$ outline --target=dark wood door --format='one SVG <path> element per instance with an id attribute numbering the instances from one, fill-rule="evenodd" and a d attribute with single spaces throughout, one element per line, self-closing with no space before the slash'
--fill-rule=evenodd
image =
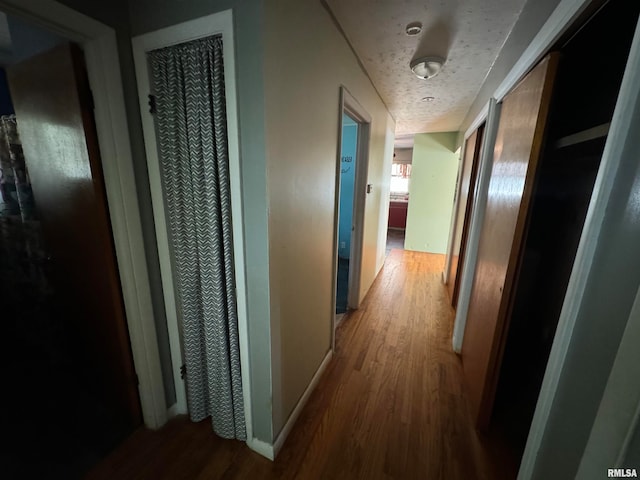
<path id="1" fill-rule="evenodd" d="M 541 61 L 504 99 L 497 135 L 485 217 L 480 235 L 478 257 L 462 350 L 463 369 L 469 395 L 471 409 L 477 420 L 477 426 L 482 429 L 488 426 L 491 415 L 501 360 L 507 335 L 512 288 L 515 282 L 521 254 L 522 239 L 527 225 L 528 211 L 544 136 L 558 59 L 557 54 L 552 54 Z"/>
<path id="2" fill-rule="evenodd" d="M 447 286 L 453 308 L 457 306 L 458 293 L 460 282 L 460 274 L 463 266 L 471 214 L 475 192 L 475 188 L 479 163 L 479 157 L 484 129 L 482 125 L 470 135 L 466 143 L 460 180 L 459 199 L 457 205 L 456 219 L 454 226 L 454 235 L 451 261 Z"/>
<path id="3" fill-rule="evenodd" d="M 133 425 L 141 424 L 141 412 L 107 205 L 98 144 L 92 109 L 92 102 L 81 50 L 76 46 L 67 44 L 31 58 L 8 69 L 8 78 L 26 162 L 31 180 L 37 212 L 52 259 L 52 273 L 56 287 L 60 319 L 68 324 L 74 339 L 72 348 L 77 359 L 75 375 L 126 416 Z"/>

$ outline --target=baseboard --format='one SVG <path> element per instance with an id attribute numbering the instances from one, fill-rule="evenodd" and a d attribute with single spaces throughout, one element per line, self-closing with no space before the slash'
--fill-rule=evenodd
<path id="1" fill-rule="evenodd" d="M 281 449 L 285 441 L 292 429 L 301 412 L 318 383 L 322 375 L 328 366 L 333 355 L 333 351 L 329 350 L 326 355 L 295 407 L 281 431 L 278 435 L 273 446 L 273 458 L 275 458 Z"/>
<path id="2" fill-rule="evenodd" d="M 267 443 L 254 437 L 246 441 L 247 446 L 252 450 L 266 458 L 272 461 L 275 459 L 275 446 Z"/>
<path id="3" fill-rule="evenodd" d="M 274 452 L 274 446 L 256 438 L 251 438 L 246 440 L 246 443 L 249 448 L 259 454 L 273 461 L 275 457 Z M 181 414 L 185 414 L 187 412 L 182 412 L 176 402 L 167 410 L 167 415 L 168 419 L 173 418 Z"/>
<path id="4" fill-rule="evenodd" d="M 183 409 L 182 410 L 176 401 L 167 411 L 167 417 L 170 419 L 183 414 L 187 414 L 188 412 Z"/>

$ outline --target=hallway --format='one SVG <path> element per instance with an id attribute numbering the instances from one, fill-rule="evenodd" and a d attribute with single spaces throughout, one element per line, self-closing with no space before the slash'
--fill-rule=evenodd
<path id="1" fill-rule="evenodd" d="M 97 468 L 89 478 L 150 479 L 198 478 L 377 479 L 507 479 L 515 477 L 515 471 L 503 465 L 505 456 L 481 443 L 472 425 L 463 394 L 461 363 L 450 347 L 453 314 L 441 277 L 445 256 L 393 249 L 361 308 L 342 323 L 337 334 L 337 352 L 297 422 L 276 461 L 272 463 L 251 451 L 243 443 L 215 438 L 207 420 L 194 425 L 184 418 L 175 419 L 158 432 L 139 430 Z"/>

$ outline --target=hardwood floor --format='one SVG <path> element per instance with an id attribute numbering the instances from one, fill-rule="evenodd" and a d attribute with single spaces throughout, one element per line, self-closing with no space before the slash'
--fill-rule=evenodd
<path id="1" fill-rule="evenodd" d="M 393 249 L 404 250 L 405 234 L 405 230 L 402 230 L 389 228 L 387 231 L 387 240 L 385 254 L 387 257 Z"/>
<path id="2" fill-rule="evenodd" d="M 515 478 L 515 467 L 506 463 L 506 451 L 489 439 L 480 439 L 473 428 L 463 391 L 460 359 L 450 350 L 453 315 L 441 277 L 444 264 L 443 256 L 394 249 L 360 309 L 351 313 L 339 327 L 336 354 L 274 463 L 250 451 L 242 442 L 218 439 L 213 433 L 207 420 L 194 425 L 184 417 L 175 419 L 157 433 L 140 429 L 88 476 L 92 479 L 485 479 L 498 480 Z"/>

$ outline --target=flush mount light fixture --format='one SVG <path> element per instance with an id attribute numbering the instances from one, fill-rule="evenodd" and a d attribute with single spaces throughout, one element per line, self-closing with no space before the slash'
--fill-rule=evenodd
<path id="1" fill-rule="evenodd" d="M 445 60 L 441 57 L 435 56 L 424 56 L 411 61 L 410 68 L 417 77 L 423 79 L 429 79 L 437 75 L 440 71 Z"/>
<path id="2" fill-rule="evenodd" d="M 431 96 L 426 96 L 421 99 L 421 100 L 425 102 L 433 102 L 435 99 L 435 97 Z"/>
<path id="3" fill-rule="evenodd" d="M 405 31 L 408 36 L 415 36 L 421 33 L 422 31 L 422 24 L 419 22 L 412 22 L 407 25 Z"/>

